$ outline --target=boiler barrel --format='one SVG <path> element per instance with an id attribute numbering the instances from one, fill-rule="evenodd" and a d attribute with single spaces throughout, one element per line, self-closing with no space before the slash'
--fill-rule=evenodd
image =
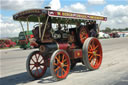
<path id="1" fill-rule="evenodd" d="M 70 45 L 67 43 L 42 43 L 40 46 L 40 51 L 43 52 L 49 52 L 47 53 L 51 52 L 56 51 L 54 50 L 61 49 L 66 50 Z"/>

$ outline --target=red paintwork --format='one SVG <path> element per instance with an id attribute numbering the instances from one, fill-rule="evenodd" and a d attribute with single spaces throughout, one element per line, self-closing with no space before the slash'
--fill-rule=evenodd
<path id="1" fill-rule="evenodd" d="M 39 45 L 37 43 L 33 41 L 34 42 L 30 42 L 30 46 L 38 47 L 37 46 Z"/>
<path id="2" fill-rule="evenodd" d="M 72 12 L 57 11 L 49 10 L 48 13 L 49 16 L 57 17 L 68 18 L 73 18 L 71 19 L 75 18 L 73 19 L 79 19 L 92 20 L 99 20 L 106 21 L 107 19 L 107 17 L 99 16 L 92 15 L 86 14 L 70 13 Z"/>
<path id="3" fill-rule="evenodd" d="M 74 56 L 72 56 L 76 59 L 77 58 L 82 58 L 82 49 L 78 49 L 74 50 Z"/>
<path id="4" fill-rule="evenodd" d="M 61 49 L 66 50 L 70 45 L 67 43 L 58 43 L 58 49 Z"/>
<path id="5" fill-rule="evenodd" d="M 73 42 L 70 47 L 71 49 L 75 49 L 76 46 Z"/>

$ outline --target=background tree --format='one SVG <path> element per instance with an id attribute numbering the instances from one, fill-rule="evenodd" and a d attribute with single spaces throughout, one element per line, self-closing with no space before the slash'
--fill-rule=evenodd
<path id="1" fill-rule="evenodd" d="M 112 31 L 111 28 L 107 27 L 106 27 L 104 31 L 106 33 L 110 33 Z"/>
<path id="2" fill-rule="evenodd" d="M 128 27 L 124 29 L 126 30 L 124 31 L 128 31 Z"/>

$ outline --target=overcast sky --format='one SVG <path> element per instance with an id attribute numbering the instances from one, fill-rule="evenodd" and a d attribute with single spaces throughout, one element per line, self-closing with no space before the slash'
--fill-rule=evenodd
<path id="1" fill-rule="evenodd" d="M 37 8 L 45 8 L 43 7 L 50 5 L 52 9 L 57 10 L 61 10 L 74 12 L 85 13 L 99 15 L 107 16 L 108 20 L 105 22 L 103 22 L 100 28 L 101 29 L 105 29 L 105 27 L 116 28 L 124 28 L 128 27 L 128 0 L 1 0 L 0 6 L 1 4 L 0 11 L 0 38 L 3 37 L 9 37 L 18 36 L 18 34 L 21 30 L 20 24 L 14 21 L 13 22 L 12 15 L 18 12 L 26 9 Z"/>

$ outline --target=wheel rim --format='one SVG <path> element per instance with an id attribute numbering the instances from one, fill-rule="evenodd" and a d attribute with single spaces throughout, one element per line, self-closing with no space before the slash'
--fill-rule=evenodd
<path id="1" fill-rule="evenodd" d="M 59 79 L 63 79 L 68 75 L 70 68 L 70 63 L 69 58 L 67 54 L 63 52 L 58 52 L 55 57 L 54 59 L 53 66 L 54 64 L 53 68 L 54 66 L 54 72 L 57 78 L 58 77 Z"/>
<path id="2" fill-rule="evenodd" d="M 84 41 L 88 38 L 87 30 L 83 27 L 82 29 L 81 27 L 80 34 L 80 40 L 83 45 Z"/>
<path id="3" fill-rule="evenodd" d="M 33 54 L 30 60 L 29 65 L 29 69 L 32 76 L 36 78 L 39 78 L 43 76 L 45 72 L 46 68 L 44 57 L 41 55 L 39 54 L 41 53 L 36 53 L 34 54 Z"/>
<path id="4" fill-rule="evenodd" d="M 95 69 L 99 68 L 101 64 L 102 60 L 102 48 L 100 42 L 96 39 L 95 38 L 91 40 L 88 47 L 88 60 L 92 68 Z"/>

